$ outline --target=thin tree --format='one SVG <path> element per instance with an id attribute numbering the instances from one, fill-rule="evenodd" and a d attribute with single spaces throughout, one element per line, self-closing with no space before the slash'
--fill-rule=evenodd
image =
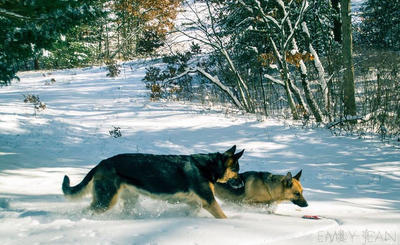
<path id="1" fill-rule="evenodd" d="M 354 73 L 354 68 L 352 56 L 352 39 L 351 16 L 351 12 L 350 8 L 351 0 L 341 0 L 341 7 L 342 29 L 343 38 L 342 47 L 343 63 L 344 67 L 343 82 L 343 88 L 344 98 L 343 96 L 344 104 L 344 116 L 355 116 L 356 114 L 355 94 Z"/>

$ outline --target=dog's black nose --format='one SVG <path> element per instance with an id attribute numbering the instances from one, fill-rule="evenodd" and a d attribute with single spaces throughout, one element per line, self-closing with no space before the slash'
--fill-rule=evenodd
<path id="1" fill-rule="evenodd" d="M 299 206 L 302 207 L 307 207 L 308 205 L 308 203 L 306 202 L 303 204 Z"/>
<path id="2" fill-rule="evenodd" d="M 308 205 L 307 201 L 305 200 L 292 200 L 292 202 L 300 207 L 307 207 Z"/>

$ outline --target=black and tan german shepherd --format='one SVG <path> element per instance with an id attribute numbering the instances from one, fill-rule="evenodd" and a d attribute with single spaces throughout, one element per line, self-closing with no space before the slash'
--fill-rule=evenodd
<path id="1" fill-rule="evenodd" d="M 274 175 L 268 172 L 262 172 L 250 171 L 248 172 L 240 173 L 239 176 L 244 183 L 244 186 L 240 188 L 233 186 L 229 183 L 217 183 L 215 186 L 215 195 L 219 198 L 230 201 L 235 202 L 251 204 L 271 204 L 276 202 L 289 201 L 301 207 L 307 207 L 308 203 L 303 196 L 303 189 L 300 180 L 302 170 L 293 177 L 289 171 L 286 175 Z"/>
<path id="2" fill-rule="evenodd" d="M 170 202 L 183 202 L 193 206 L 202 207 L 208 211 L 216 218 L 227 218 L 214 198 L 214 185 L 218 182 L 224 183 L 229 182 L 231 186 L 237 187 L 243 184 L 238 177 L 239 165 L 238 160 L 242 155 L 244 150 L 235 154 L 236 145 L 223 153 L 196 154 L 188 155 L 171 155 L 133 154 L 122 154 L 103 160 L 86 175 L 82 182 L 75 186 L 70 187 L 70 179 L 66 175 L 63 181 L 62 188 L 64 195 L 68 198 L 78 198 L 92 192 L 93 198 L 90 209 L 98 213 L 106 211 L 116 204 L 118 197 L 122 190 L 126 190 L 130 193 L 121 196 L 122 198 L 127 197 L 125 201 L 133 203 L 137 200 L 138 194 L 144 194 L 153 197 L 166 200 Z"/>

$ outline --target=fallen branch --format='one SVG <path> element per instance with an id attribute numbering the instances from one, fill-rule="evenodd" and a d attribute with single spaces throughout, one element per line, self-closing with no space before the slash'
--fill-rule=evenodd
<path id="1" fill-rule="evenodd" d="M 351 121 L 356 121 L 361 120 L 359 121 L 366 122 L 371 120 L 374 118 L 382 112 L 383 112 L 383 109 L 379 109 L 364 116 L 345 116 L 345 117 L 332 122 L 327 124 L 326 127 L 329 129 L 339 124 Z"/>
<path id="2" fill-rule="evenodd" d="M 331 129 L 333 127 L 339 124 L 351 121 L 362 120 L 363 120 L 364 122 L 363 117 L 359 116 L 345 116 L 345 117 L 329 123 L 326 125 L 327 129 Z"/>

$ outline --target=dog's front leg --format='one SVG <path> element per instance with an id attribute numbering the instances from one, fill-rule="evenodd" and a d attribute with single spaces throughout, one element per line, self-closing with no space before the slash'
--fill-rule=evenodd
<path id="1" fill-rule="evenodd" d="M 202 203 L 202 207 L 212 214 L 215 218 L 227 218 L 227 217 L 224 213 L 219 205 L 216 201 L 214 197 L 214 186 L 215 185 L 210 182 L 207 184 L 203 184 L 197 191 L 198 196 L 201 198 Z"/>
<path id="2" fill-rule="evenodd" d="M 203 201 L 203 208 L 210 212 L 215 218 L 227 218 L 227 217 L 224 213 L 219 205 L 213 197 L 213 199 L 210 204 L 208 201 L 204 200 Z"/>

